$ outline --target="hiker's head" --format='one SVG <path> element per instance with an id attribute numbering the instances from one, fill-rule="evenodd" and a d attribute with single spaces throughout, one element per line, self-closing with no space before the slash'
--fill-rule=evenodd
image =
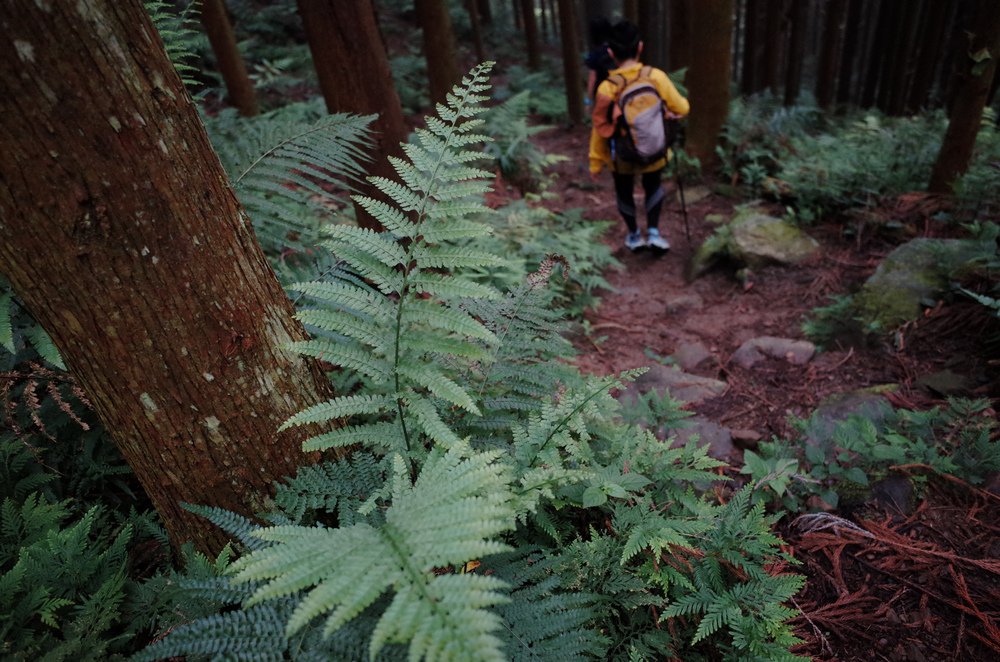
<path id="1" fill-rule="evenodd" d="M 626 20 L 622 20 L 612 26 L 609 34 L 608 43 L 612 56 L 616 61 L 620 62 L 638 57 L 642 45 L 638 29 L 634 24 Z"/>

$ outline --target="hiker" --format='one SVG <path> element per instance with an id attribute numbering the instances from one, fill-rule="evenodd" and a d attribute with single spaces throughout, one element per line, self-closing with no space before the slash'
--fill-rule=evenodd
<path id="1" fill-rule="evenodd" d="M 590 49 L 584 59 L 584 63 L 588 70 L 585 104 L 590 105 L 594 100 L 598 86 L 608 77 L 609 70 L 615 66 L 608 49 L 608 41 L 611 30 L 611 25 L 607 18 L 602 17 L 591 20 L 589 24 L 589 39 Z"/>
<path id="2" fill-rule="evenodd" d="M 594 181 L 605 166 L 612 172 L 618 210 L 627 226 L 625 246 L 634 251 L 648 246 L 661 253 L 669 250 L 670 244 L 659 230 L 659 219 L 665 195 L 661 182 L 661 173 L 669 156 L 667 130 L 657 114 L 641 113 L 642 108 L 661 107 L 666 119 L 678 119 L 688 114 L 689 104 L 662 70 L 641 64 L 640 59 L 643 47 L 637 27 L 629 21 L 621 21 L 612 26 L 608 43 L 608 51 L 615 64 L 607 79 L 598 86 L 593 113 L 589 155 L 591 176 Z M 644 239 L 638 228 L 633 191 L 636 174 L 640 175 L 645 197 L 647 234 Z"/>

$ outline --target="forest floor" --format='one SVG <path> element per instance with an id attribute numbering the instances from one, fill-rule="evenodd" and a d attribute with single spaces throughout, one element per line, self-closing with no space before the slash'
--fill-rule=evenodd
<path id="1" fill-rule="evenodd" d="M 687 406 L 694 414 L 733 431 L 727 475 L 739 481 L 743 450 L 773 437 L 796 438 L 790 420 L 807 416 L 829 396 L 889 385 L 884 394 L 895 408 L 925 409 L 945 402 L 945 395 L 997 398 L 1000 394 L 995 347 L 986 344 L 998 325 L 982 305 L 960 302 L 932 307 L 925 316 L 886 339 L 826 349 L 802 366 L 772 357 L 745 370 L 730 359 L 746 340 L 766 336 L 803 340 L 802 323 L 813 307 L 829 304 L 829 296 L 848 293 L 872 274 L 882 258 L 906 237 L 886 237 L 859 223 L 829 222 L 808 229 L 823 247 L 816 258 L 793 268 L 773 266 L 736 278 L 733 269 L 718 269 L 690 282 L 685 277 L 685 266 L 698 244 L 713 231 L 706 214 L 730 215 L 736 202 L 693 182 L 685 185 L 691 241 L 687 240 L 675 183 L 666 181 L 668 205 L 660 225 L 673 247 L 667 254 L 631 253 L 622 246 L 624 228 L 616 211 L 609 174 L 592 183 L 586 163 L 588 127 L 557 127 L 537 135 L 534 142 L 547 154 L 562 154 L 568 159 L 556 165 L 542 205 L 554 211 L 583 207 L 585 219 L 619 221 L 604 238 L 624 267 L 605 275 L 615 291 L 603 293 L 600 305 L 584 314 L 590 330 L 577 336 L 578 364 L 585 372 L 604 374 L 655 364 L 657 358 L 694 351 L 696 364 L 685 366 L 686 372 L 725 383 L 722 394 Z M 796 602 L 805 614 L 796 620 L 797 633 L 807 642 L 797 652 L 819 660 L 1000 660 L 1000 496 L 958 481 L 927 475 L 920 466 L 907 469 L 927 478 L 917 503 L 899 510 L 870 503 L 863 516 L 850 513 L 856 526 L 803 532 L 784 523 L 783 535 L 809 581 Z M 899 221 L 911 237 L 927 233 L 935 203 L 918 195 L 904 196 L 874 213 Z M 961 375 L 965 391 L 956 393 L 938 385 L 940 375 Z M 500 181 L 497 195 L 519 195 Z"/>

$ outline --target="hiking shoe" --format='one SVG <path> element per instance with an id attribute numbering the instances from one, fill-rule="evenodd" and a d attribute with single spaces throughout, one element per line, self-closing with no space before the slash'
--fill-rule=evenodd
<path id="1" fill-rule="evenodd" d="M 625 247 L 634 252 L 635 251 L 645 247 L 647 245 L 640 232 L 636 231 L 634 232 L 628 232 L 624 241 Z"/>
<path id="2" fill-rule="evenodd" d="M 658 229 L 654 228 L 649 228 L 646 243 L 649 247 L 661 252 L 667 252 L 670 248 L 670 244 L 666 238 L 661 235 Z"/>

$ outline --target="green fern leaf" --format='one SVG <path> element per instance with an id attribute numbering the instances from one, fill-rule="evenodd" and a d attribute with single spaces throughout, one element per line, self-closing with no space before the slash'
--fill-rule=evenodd
<path id="1" fill-rule="evenodd" d="M 387 381 L 391 372 L 391 366 L 385 361 L 375 356 L 368 350 L 360 345 L 323 339 L 312 339 L 312 340 L 292 342 L 286 346 L 298 353 L 316 358 L 355 370 L 369 377 L 376 382 Z"/>
<path id="2" fill-rule="evenodd" d="M 329 228 L 326 232 L 331 250 L 337 254 L 338 247 L 347 244 L 361 249 L 379 259 L 386 267 L 393 268 L 403 263 L 406 258 L 405 253 L 401 246 L 388 236 L 369 229 L 343 225 L 337 225 Z"/>
<path id="3" fill-rule="evenodd" d="M 422 273 L 410 280 L 411 287 L 417 292 L 436 296 L 446 299 L 473 298 L 493 299 L 500 298 L 499 294 L 494 288 L 480 284 L 458 276 L 446 276 L 435 273 Z"/>
<path id="4" fill-rule="evenodd" d="M 469 448 L 462 445 L 446 453 L 432 452 L 414 485 L 398 474 L 383 527 L 375 527 L 362 523 L 337 530 L 288 526 L 265 528 L 255 534 L 273 545 L 245 556 L 230 567 L 236 582 L 265 581 L 248 602 L 248 606 L 309 589 L 286 626 L 289 637 L 319 615 L 330 613 L 325 628 L 328 633 L 347 623 L 389 589 L 393 590 L 392 602 L 381 618 L 372 639 L 371 654 L 376 656 L 386 642 L 410 642 L 410 656 L 460 660 L 502 659 L 500 640 L 493 633 L 500 628 L 497 617 L 485 609 L 503 601 L 498 580 L 469 575 L 435 575 L 433 571 L 506 550 L 494 538 L 511 526 L 509 478 L 496 453 L 469 454 Z"/>
<path id="5" fill-rule="evenodd" d="M 36 325 L 29 328 L 26 332 L 26 334 L 32 345 L 41 357 L 49 363 L 63 370 L 67 369 L 59 352 L 48 333 L 40 326 Z"/>
<path id="6" fill-rule="evenodd" d="M 399 425 L 395 422 L 383 422 L 345 427 L 336 430 L 309 438 L 303 444 L 303 451 L 318 451 L 336 447 L 348 447 L 360 444 L 369 445 L 382 448 L 388 451 L 400 451 L 405 448 L 405 440 Z"/>
<path id="7" fill-rule="evenodd" d="M 414 394 L 407 398 L 408 412 L 414 415 L 426 435 L 432 440 L 446 449 L 450 449 L 459 445 L 462 441 L 441 418 L 433 404 L 426 399 Z"/>
<path id="8" fill-rule="evenodd" d="M 292 284 L 289 289 L 329 303 L 337 305 L 348 311 L 371 317 L 376 322 L 387 322 L 396 319 L 396 306 L 392 301 L 374 291 L 352 284 L 341 282 L 310 282 Z"/>
<path id="9" fill-rule="evenodd" d="M 353 395 L 337 397 L 308 408 L 291 417 L 279 427 L 279 432 L 294 426 L 312 423 L 321 423 L 344 418 L 349 416 L 365 414 L 376 414 L 394 407 L 396 403 L 393 399 L 383 395 Z"/>
<path id="10" fill-rule="evenodd" d="M 439 371 L 429 366 L 401 366 L 397 369 L 399 374 L 406 377 L 414 383 L 427 389 L 436 396 L 454 404 L 474 414 L 479 415 L 480 411 L 469 394 L 460 386 Z"/>
<path id="11" fill-rule="evenodd" d="M 456 308 L 450 308 L 431 301 L 417 299 L 408 303 L 401 315 L 402 322 L 407 325 L 413 325 L 419 323 L 425 323 L 437 329 L 460 334 L 492 343 L 496 343 L 496 336 L 480 322 L 463 310 Z"/>
<path id="12" fill-rule="evenodd" d="M 383 354 L 387 349 L 390 339 L 383 337 L 383 332 L 380 327 L 369 320 L 347 315 L 342 312 L 338 313 L 332 313 L 328 310 L 314 309 L 305 309 L 298 312 L 295 316 L 305 324 L 343 335 L 367 345 Z"/>
<path id="13" fill-rule="evenodd" d="M 384 202 L 363 196 L 353 196 L 352 199 L 359 204 L 389 232 L 395 237 L 409 239 L 415 236 L 417 226 L 408 219 L 404 213 Z"/>
<path id="14" fill-rule="evenodd" d="M 0 295 L 0 345 L 12 354 L 16 354 L 16 348 L 14 344 L 11 309 L 12 299 L 12 295 L 9 291 Z"/>

